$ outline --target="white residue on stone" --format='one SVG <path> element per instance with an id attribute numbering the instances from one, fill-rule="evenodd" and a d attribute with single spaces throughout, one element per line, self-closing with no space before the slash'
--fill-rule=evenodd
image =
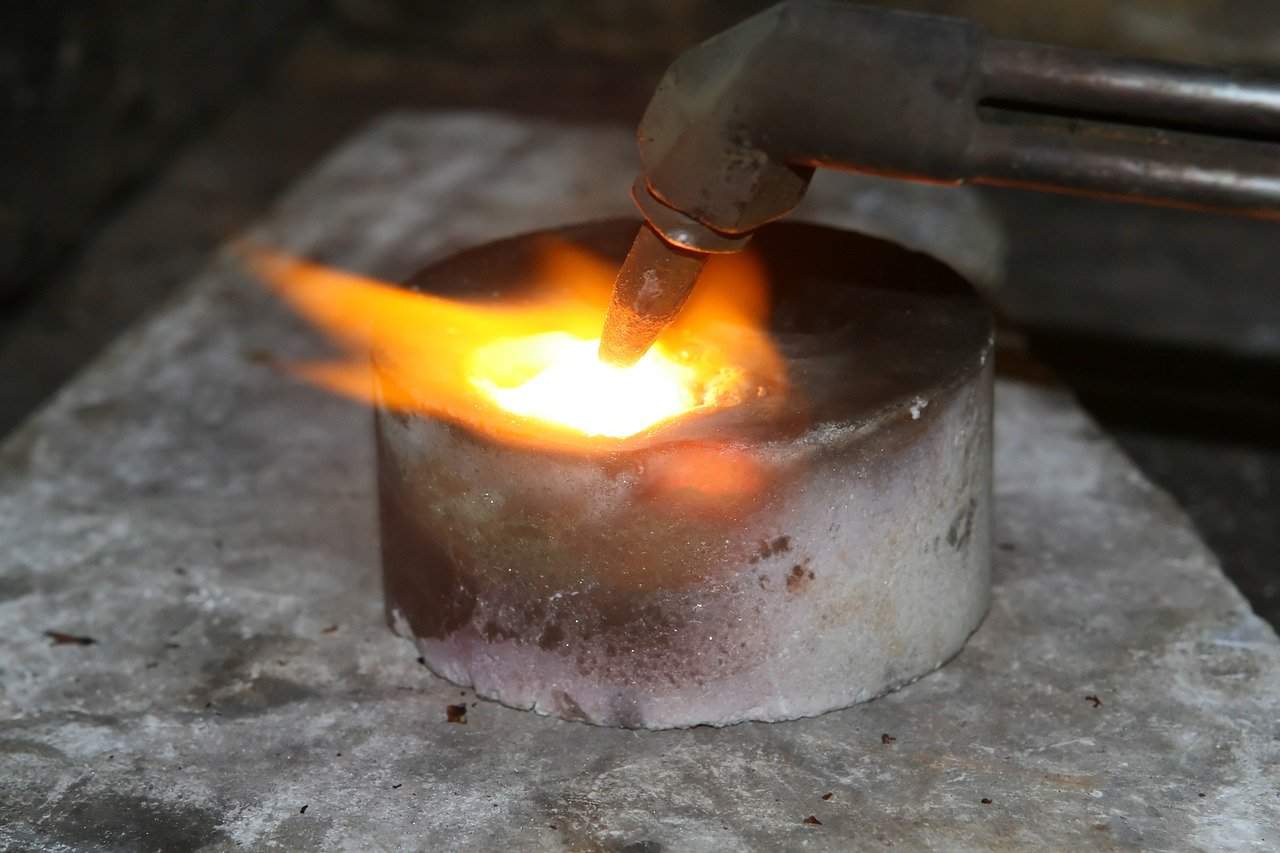
<path id="1" fill-rule="evenodd" d="M 922 412 L 928 405 L 928 401 L 920 396 L 914 397 L 914 399 L 910 407 L 910 413 L 913 420 L 919 420 Z"/>
<path id="2" fill-rule="evenodd" d="M 398 608 L 392 608 L 392 624 L 394 632 L 399 636 L 404 637 L 410 637 L 414 636 L 411 626 L 402 611 Z"/>

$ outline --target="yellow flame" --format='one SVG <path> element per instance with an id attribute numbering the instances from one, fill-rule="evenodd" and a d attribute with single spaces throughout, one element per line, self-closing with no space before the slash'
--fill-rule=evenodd
<path id="1" fill-rule="evenodd" d="M 245 251 L 250 266 L 271 288 L 347 352 L 341 360 L 291 366 L 294 374 L 337 393 L 403 411 L 418 411 L 453 420 L 505 441 L 568 448 L 607 449 L 607 443 L 636 435 L 674 418 L 735 405 L 783 383 L 781 363 L 761 327 L 768 302 L 760 267 L 750 256 L 713 258 L 680 319 L 636 366 L 622 369 L 607 365 L 597 359 L 598 338 L 616 267 L 566 243 L 549 241 L 543 245 L 526 287 L 500 301 L 467 301 L 444 298 L 382 283 L 259 247 Z"/>
<path id="2" fill-rule="evenodd" d="M 483 346 L 473 354 L 471 382 L 504 409 L 515 414 L 576 429 L 586 435 L 625 438 L 702 404 L 694 393 L 698 382 L 695 370 L 670 358 L 662 346 L 655 346 L 634 367 L 620 368 L 601 362 L 597 356 L 599 339 L 581 339 L 559 331 L 524 338 L 500 340 Z M 511 386 L 501 386 L 492 378 L 504 364 L 512 363 L 536 366 L 537 371 L 531 378 Z"/>

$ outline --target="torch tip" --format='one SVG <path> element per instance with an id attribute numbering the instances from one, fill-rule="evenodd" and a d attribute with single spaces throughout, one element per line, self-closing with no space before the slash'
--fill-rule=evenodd
<path id="1" fill-rule="evenodd" d="M 623 368 L 633 366 L 647 351 L 649 344 L 636 344 L 631 335 L 621 332 L 617 328 L 620 324 L 616 317 L 611 321 L 607 318 L 604 332 L 602 334 L 597 352 L 599 360 L 610 365 Z M 614 315 L 612 309 L 609 316 Z"/>
<path id="2" fill-rule="evenodd" d="M 661 333 L 675 318 L 687 299 L 706 261 L 706 255 L 670 245 L 647 225 L 643 225 L 618 273 L 601 337 L 598 358 L 607 363 L 623 367 L 632 366 L 646 353 Z"/>

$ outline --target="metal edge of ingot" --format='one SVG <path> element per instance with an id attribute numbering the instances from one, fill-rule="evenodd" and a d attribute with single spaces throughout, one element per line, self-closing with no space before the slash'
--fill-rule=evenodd
<path id="1" fill-rule="evenodd" d="M 880 312 L 864 335 L 882 334 L 888 350 L 870 344 L 853 354 L 868 378 L 851 415 L 818 399 L 814 422 L 798 435 L 745 442 L 661 442 L 613 455 L 579 456 L 503 445 L 429 416 L 379 410 L 376 421 L 382 549 L 388 618 L 397 632 L 414 638 L 428 667 L 446 679 L 511 706 L 594 724 L 655 729 L 812 716 L 879 696 L 933 671 L 958 652 L 987 611 L 990 582 L 992 360 L 989 318 L 981 335 L 975 321 L 949 345 L 899 347 L 901 324 L 940 332 L 961 298 L 966 314 L 978 301 L 971 291 L 930 315 L 910 294 Z M 774 225 L 774 245 L 786 250 L 787 228 L 811 243 L 855 241 L 878 252 L 911 254 L 890 244 L 826 228 Z M 745 470 L 761 479 L 746 499 L 670 488 L 673 476 L 707 483 Z M 921 380 L 895 358 L 914 347 L 939 375 Z M 591 244 L 593 233 L 620 226 L 606 223 L 573 229 L 573 239 Z M 820 396 L 832 365 L 824 364 L 807 381 Z M 867 412 L 856 409 L 863 398 L 880 401 Z"/>

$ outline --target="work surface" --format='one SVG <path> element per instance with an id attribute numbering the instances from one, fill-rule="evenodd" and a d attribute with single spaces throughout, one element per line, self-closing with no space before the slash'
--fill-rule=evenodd
<path id="1" fill-rule="evenodd" d="M 1178 509 L 1139 474 L 1063 392 L 1001 380 L 997 393 L 995 594 L 990 615 L 958 659 L 919 683 L 869 704 L 805 721 L 659 733 L 616 731 L 551 720 L 480 701 L 428 673 L 384 626 L 377 568 L 371 435 L 367 411 L 284 380 L 273 363 L 317 352 L 316 340 L 226 258 L 220 258 L 166 310 L 129 336 L 8 441 L 0 458 L 0 845 L 17 850 L 140 850 L 325 849 L 707 851 L 818 849 L 1274 849 L 1280 842 L 1280 643 L 1225 579 Z M 349 269 L 397 279 L 439 253 L 530 228 L 629 212 L 625 193 L 636 163 L 626 131 L 529 125 L 489 116 L 392 117 L 351 142 L 287 199 L 255 237 Z M 466 724 L 446 722 L 446 705 L 467 702 Z M 56 641 L 46 631 L 93 639 L 92 644 Z"/>

